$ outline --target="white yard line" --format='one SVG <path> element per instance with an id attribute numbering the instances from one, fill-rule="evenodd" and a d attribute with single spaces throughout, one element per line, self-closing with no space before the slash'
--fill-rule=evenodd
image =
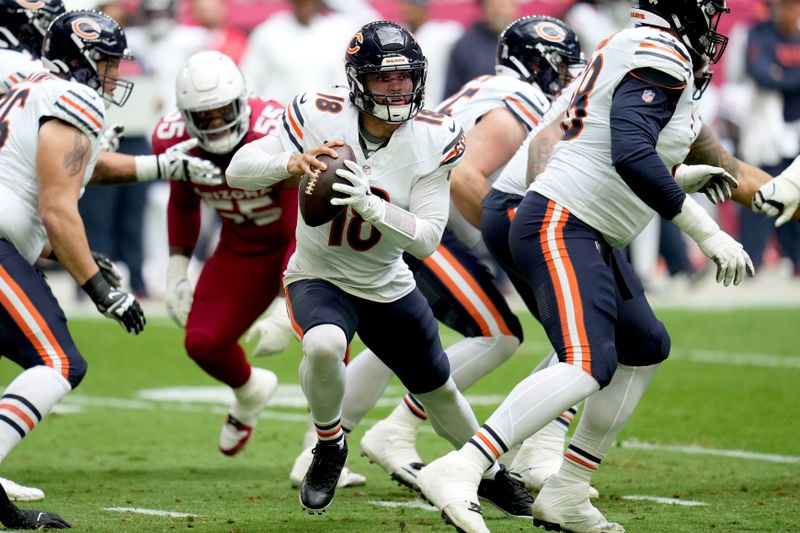
<path id="1" fill-rule="evenodd" d="M 644 501 L 650 501 L 663 504 L 692 507 L 703 506 L 708 506 L 709 504 L 699 501 L 685 500 L 655 496 L 637 495 L 623 495 L 621 498 L 625 500 Z"/>
<path id="2" fill-rule="evenodd" d="M 146 515 L 173 517 L 177 518 L 190 517 L 196 517 L 201 515 L 189 513 L 176 512 L 152 509 L 129 507 L 111 507 L 102 509 L 111 512 L 128 512 Z"/>
<path id="3" fill-rule="evenodd" d="M 434 507 L 421 500 L 407 501 L 395 501 L 373 500 L 368 500 L 369 504 L 383 507 L 394 508 L 401 507 L 419 509 L 434 512 L 438 510 Z"/>
<path id="4" fill-rule="evenodd" d="M 800 456 L 773 454 L 754 452 L 743 450 L 705 448 L 700 446 L 692 445 L 666 445 L 655 443 L 642 441 L 635 439 L 629 439 L 620 443 L 621 448 L 674 452 L 679 453 L 701 455 L 707 455 L 739 459 L 746 459 L 777 463 L 800 464 Z"/>

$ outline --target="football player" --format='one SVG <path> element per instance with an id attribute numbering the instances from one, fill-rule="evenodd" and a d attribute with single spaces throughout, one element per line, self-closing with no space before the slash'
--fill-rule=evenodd
<path id="1" fill-rule="evenodd" d="M 479 231 L 469 223 L 480 217 L 480 202 L 488 187 L 532 129 L 539 124 L 551 101 L 580 69 L 584 63 L 577 37 L 564 23 L 551 17 L 523 17 L 509 25 L 498 38 L 497 75 L 479 77 L 469 82 L 441 105 L 438 111 L 453 116 L 464 127 L 469 150 L 452 172 L 451 196 L 454 202 L 442 243 L 432 256 L 422 261 L 410 256 L 405 258 L 414 273 L 419 287 L 431 305 L 437 319 L 467 337 L 446 349 L 454 381 L 462 391 L 507 360 L 522 341 L 522 328 L 494 283 L 492 275 L 471 250 L 481 239 Z M 415 435 L 425 417 L 424 410 L 409 393 L 391 415 L 368 430 L 360 443 L 364 453 L 401 483 L 414 488 L 414 480 L 422 462 L 415 448 Z M 376 402 L 388 383 L 391 373 L 370 351 L 357 356 L 348 368 L 348 387 L 343 410 L 343 423 L 350 431 Z M 484 482 L 479 489 L 480 496 L 495 503 L 513 516 L 530 516 L 532 500 L 521 490 L 516 498 L 491 493 L 499 489 L 499 484 Z M 507 493 L 513 493 L 517 483 L 507 483 Z"/>
<path id="2" fill-rule="evenodd" d="M 166 303 L 169 316 L 185 330 L 185 347 L 188 354 L 206 373 L 232 388 L 235 400 L 222 427 L 218 447 L 224 455 L 235 455 L 243 449 L 250 439 L 259 414 L 278 386 L 275 374 L 265 369 L 251 367 L 238 341 L 247 328 L 261 315 L 280 290 L 281 274 L 294 247 L 294 231 L 297 215 L 297 188 L 287 182 L 250 191 L 235 190 L 225 184 L 213 185 L 173 182 L 168 205 L 168 225 L 170 257 L 167 273 Z M 179 74 L 176 83 L 176 100 L 179 111 L 161 118 L 155 128 L 152 139 L 153 153 L 161 154 L 191 138 L 199 142 L 191 153 L 225 170 L 238 147 L 278 130 L 284 107 L 275 101 L 249 97 L 244 78 L 232 59 L 218 51 L 204 51 L 190 57 Z M 200 231 L 201 201 L 213 208 L 222 218 L 221 236 L 216 249 L 206 262 L 194 289 L 188 278 L 188 268 Z"/>
<path id="3" fill-rule="evenodd" d="M 299 217 L 297 228 L 297 249 L 290 260 L 284 277 L 289 315 L 304 350 L 299 376 L 318 435 L 314 458 L 300 488 L 300 504 L 311 512 L 323 512 L 331 502 L 348 451 L 341 422 L 341 405 L 345 390 L 345 351 L 355 332 L 396 374 L 424 407 L 437 432 L 457 446 L 466 441 L 476 421 L 469 406 L 452 381 L 447 359 L 438 336 L 438 325 L 407 264 L 401 259 L 404 251 L 423 259 L 437 249 L 447 220 L 450 170 L 464 155 L 464 134 L 451 117 L 423 109 L 427 61 L 409 31 L 392 22 L 378 21 L 363 26 L 353 38 L 344 56 L 349 88 L 303 93 L 295 98 L 285 112 L 279 138 L 270 136 L 241 148 L 226 173 L 229 184 L 248 189 L 262 187 L 290 176 L 312 175 L 326 166 L 315 158 L 322 154 L 337 155 L 331 147 L 345 142 L 355 149 L 356 161 L 346 161 L 337 174 L 351 183 L 333 185 L 343 197 L 330 200 L 346 209 L 330 222 L 311 228 Z"/>
<path id="4" fill-rule="evenodd" d="M 739 243 L 720 230 L 708 214 L 678 186 L 669 170 L 685 160 L 692 140 L 694 71 L 721 58 L 727 39 L 716 31 L 720 16 L 728 11 L 723 0 L 683 0 L 670 3 L 637 2 L 630 15 L 637 26 L 611 35 L 595 51 L 575 91 L 562 127 L 563 134 L 543 172 L 537 176 L 516 212 L 509 233 L 513 261 L 534 291 L 541 319 L 560 361 L 524 379 L 467 445 L 422 469 L 417 479 L 420 489 L 457 527 L 470 532 L 488 531 L 480 516 L 469 507 L 476 499 L 481 470 L 502 452 L 544 426 L 566 408 L 587 397 L 585 411 L 558 473 L 548 479 L 533 505 L 534 523 L 552 529 L 577 532 L 625 530 L 619 524 L 611 523 L 589 502 L 589 481 L 669 350 L 669 335 L 653 313 L 630 265 L 617 251 L 637 235 L 656 212 L 672 221 L 697 242 L 702 251 L 717 263 L 717 280 L 726 286 L 754 273 L 751 261 Z"/>

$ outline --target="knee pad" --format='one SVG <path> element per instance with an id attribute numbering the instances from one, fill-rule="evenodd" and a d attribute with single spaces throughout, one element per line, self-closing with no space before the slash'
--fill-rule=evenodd
<path id="1" fill-rule="evenodd" d="M 343 361 L 348 346 L 347 339 L 345 332 L 338 326 L 330 324 L 323 324 L 312 328 L 303 336 L 302 345 L 304 356 L 316 363 L 328 364 L 337 364 Z"/>

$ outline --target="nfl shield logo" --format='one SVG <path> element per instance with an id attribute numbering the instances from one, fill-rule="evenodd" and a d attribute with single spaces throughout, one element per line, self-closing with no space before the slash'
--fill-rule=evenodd
<path id="1" fill-rule="evenodd" d="M 653 100 L 655 95 L 655 93 L 651 90 L 648 89 L 643 92 L 642 96 L 642 100 L 646 103 L 650 104 Z"/>
<path id="2" fill-rule="evenodd" d="M 363 172 L 367 175 L 370 175 L 371 173 L 371 168 L 370 166 L 366 164 L 362 164 L 362 168 Z"/>

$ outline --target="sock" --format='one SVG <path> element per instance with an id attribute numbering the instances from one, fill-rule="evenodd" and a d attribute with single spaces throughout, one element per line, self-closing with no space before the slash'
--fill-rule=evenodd
<path id="1" fill-rule="evenodd" d="M 655 374 L 659 366 L 634 367 L 618 364 L 615 374 L 607 387 L 595 393 L 586 400 L 583 414 L 565 454 L 558 476 L 563 479 L 574 482 L 589 483 L 593 474 L 597 469 L 622 428 L 632 413 Z"/>
<path id="2" fill-rule="evenodd" d="M 300 379 L 302 388 L 307 400 L 311 414 L 316 425 L 340 419 L 342 399 L 344 395 L 346 378 L 344 360 L 347 343 L 346 337 L 343 330 L 336 325 L 324 324 L 311 328 L 304 336 L 302 342 L 304 356 L 300 365 Z"/>
<path id="3" fill-rule="evenodd" d="M 485 425 L 490 427 L 507 447 L 513 446 L 542 428 L 570 407 L 599 389 L 599 385 L 597 381 L 578 367 L 564 363 L 559 363 L 530 375 L 517 385 L 496 411 L 490 416 Z"/>
<path id="4" fill-rule="evenodd" d="M 340 416 L 336 418 L 336 419 L 324 422 L 314 422 L 318 441 L 323 444 L 330 445 L 336 445 L 343 446 L 344 442 L 344 433 L 342 429 Z"/>
<path id="5" fill-rule="evenodd" d="M 419 421 L 420 423 L 428 419 L 424 407 L 411 393 L 407 393 L 404 397 L 402 403 L 395 409 L 403 414 L 408 413 Z M 409 417 L 403 417 L 403 419 L 407 419 Z M 400 413 L 398 413 L 398 417 L 400 417 Z"/>
<path id="6" fill-rule="evenodd" d="M 475 432 L 480 427 L 471 408 L 466 400 L 456 387 L 451 377 L 445 384 L 431 392 L 423 393 L 415 393 L 415 397 L 423 404 L 428 417 L 436 433 L 451 442 L 456 448 L 460 448 Z"/>
<path id="7" fill-rule="evenodd" d="M 460 391 L 465 391 L 479 379 L 497 368 L 514 354 L 520 343 L 519 338 L 512 336 L 498 336 L 496 337 L 473 337 L 465 338 L 451 345 L 445 350 L 451 367 L 451 376 Z"/>
<path id="8" fill-rule="evenodd" d="M 0 462 L 21 441 L 23 437 L 32 431 L 36 426 L 71 389 L 69 382 L 57 371 L 50 367 L 39 365 L 25 370 L 11 382 L 0 399 Z"/>
<path id="9" fill-rule="evenodd" d="M 377 402 L 385 391 L 391 379 L 394 374 L 374 353 L 367 349 L 363 351 L 348 364 L 346 372 L 346 389 L 342 406 L 342 419 L 345 426 L 352 430 L 358 425 L 366 414 Z"/>

